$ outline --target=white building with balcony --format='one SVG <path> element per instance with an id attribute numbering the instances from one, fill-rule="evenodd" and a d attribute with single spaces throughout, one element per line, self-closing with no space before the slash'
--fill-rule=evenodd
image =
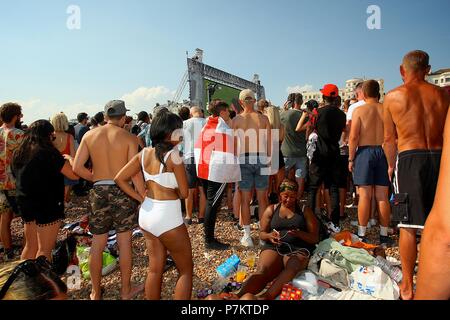
<path id="1" fill-rule="evenodd" d="M 342 104 L 345 100 L 354 98 L 354 91 L 356 87 L 360 82 L 364 82 L 366 80 L 362 78 L 353 78 L 345 82 L 345 89 L 339 89 L 339 94 L 342 99 Z M 322 103 L 322 93 L 319 91 L 305 91 L 301 92 L 303 96 L 304 103 L 312 99 Z M 380 88 L 380 93 L 381 101 L 385 97 L 384 79 L 374 79 L 379 82 Z"/>
<path id="2" fill-rule="evenodd" d="M 426 78 L 429 83 L 436 85 L 441 87 L 450 86 L 450 69 L 441 69 L 437 71 L 430 73 Z"/>

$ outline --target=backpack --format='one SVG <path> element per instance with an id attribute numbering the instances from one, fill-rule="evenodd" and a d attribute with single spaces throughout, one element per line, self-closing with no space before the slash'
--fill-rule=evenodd
<path id="1" fill-rule="evenodd" d="M 319 242 L 321 242 L 329 238 L 331 234 L 328 227 L 327 228 L 327 223 L 324 219 L 323 216 L 314 213 L 318 221 L 319 227 Z"/>
<path id="2" fill-rule="evenodd" d="M 55 248 L 52 252 L 52 269 L 56 274 L 60 276 L 64 274 L 72 261 L 75 254 L 76 254 L 76 249 L 77 241 L 74 235 L 70 235 L 65 239 L 57 242 Z"/>

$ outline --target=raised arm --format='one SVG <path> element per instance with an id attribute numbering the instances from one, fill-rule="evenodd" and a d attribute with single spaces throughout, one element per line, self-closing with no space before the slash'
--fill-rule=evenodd
<path id="1" fill-rule="evenodd" d="M 301 132 L 306 130 L 307 128 L 307 112 L 302 112 L 302 115 L 299 121 L 295 130 L 297 132 Z"/>
<path id="2" fill-rule="evenodd" d="M 386 97 L 383 105 L 384 109 L 383 117 L 384 131 L 384 142 L 383 147 L 388 163 L 389 170 L 388 168 L 389 179 L 392 180 L 392 176 L 394 171 L 397 153 L 397 146 L 396 142 L 397 136 L 395 124 L 393 121 L 391 113 L 390 108 L 393 102 L 392 93 L 389 93 Z"/>

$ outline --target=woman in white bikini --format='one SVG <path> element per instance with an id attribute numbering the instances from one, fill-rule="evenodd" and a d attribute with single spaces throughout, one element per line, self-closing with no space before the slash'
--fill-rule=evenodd
<path id="1" fill-rule="evenodd" d="M 182 159 L 174 147 L 180 143 L 183 124 L 182 120 L 176 115 L 168 111 L 161 111 L 153 120 L 150 132 L 153 148 L 145 148 L 126 165 L 118 174 L 115 179 L 118 186 L 127 194 L 142 203 L 139 214 L 139 224 L 145 235 L 149 257 L 149 268 L 145 286 L 146 298 L 150 300 L 159 300 L 161 296 L 161 285 L 167 253 L 169 250 L 179 272 L 179 278 L 176 286 L 174 300 L 191 300 L 192 288 L 193 265 L 191 244 L 188 232 L 183 220 L 180 201 L 186 198 L 188 194 L 188 187 L 185 169 Z M 132 177 L 138 174 L 141 169 L 143 172 L 147 190 L 147 196 L 144 200 L 129 183 Z"/>

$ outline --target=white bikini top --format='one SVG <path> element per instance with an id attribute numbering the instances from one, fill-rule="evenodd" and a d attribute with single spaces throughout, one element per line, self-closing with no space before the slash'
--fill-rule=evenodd
<path id="1" fill-rule="evenodd" d="M 172 172 L 163 172 L 164 166 L 161 162 L 159 174 L 155 175 L 150 174 L 145 171 L 144 162 L 144 158 L 145 148 L 142 152 L 141 162 L 142 164 L 142 169 L 144 176 L 145 182 L 152 181 L 164 187 L 170 189 L 176 189 L 178 188 L 178 184 L 174 173 Z M 173 151 L 172 149 L 171 151 L 167 152 L 167 153 L 164 158 L 164 162 L 166 163 L 170 155 Z"/>

